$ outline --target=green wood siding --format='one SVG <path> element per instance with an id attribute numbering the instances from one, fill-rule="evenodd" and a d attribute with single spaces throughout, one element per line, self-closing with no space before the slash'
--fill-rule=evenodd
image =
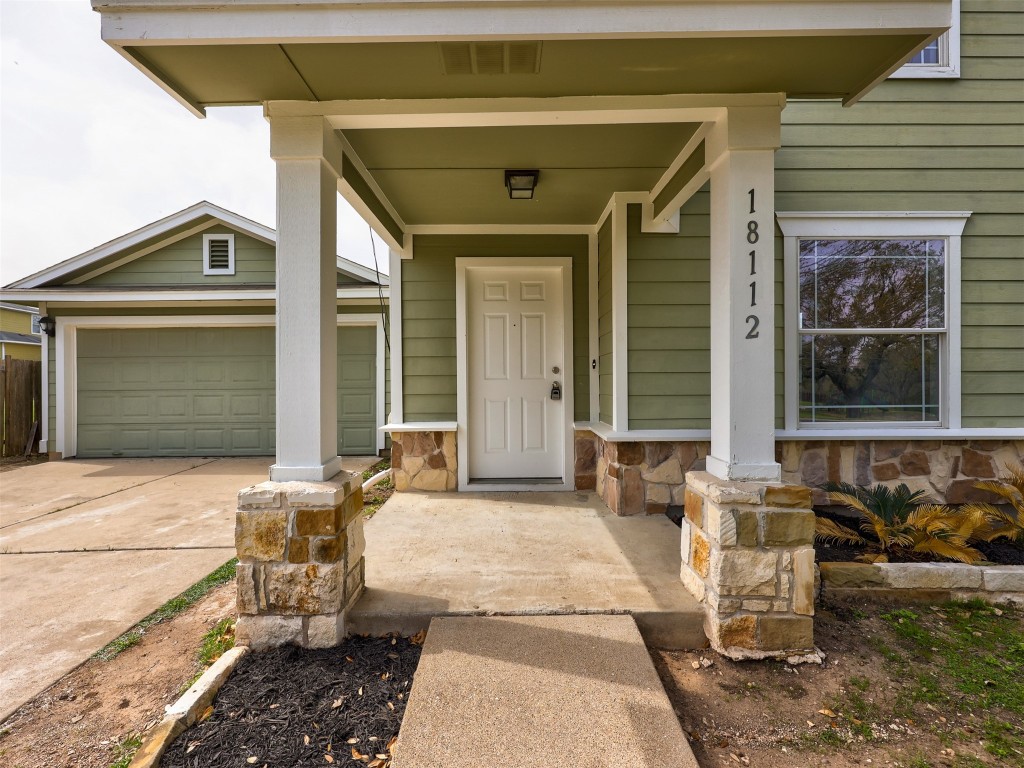
<path id="1" fill-rule="evenodd" d="M 702 191 L 681 210 L 679 234 L 645 233 L 640 232 L 641 210 L 639 205 L 628 206 L 627 229 L 629 413 L 629 429 L 705 429 L 710 427 L 710 302 L 709 269 L 710 244 L 706 206 L 707 191 Z"/>
<path id="2" fill-rule="evenodd" d="M 613 345 L 612 253 L 612 217 L 610 214 L 598 233 L 598 318 L 599 354 L 599 420 L 611 426 L 613 415 L 613 390 L 614 386 L 612 349 Z"/>
<path id="3" fill-rule="evenodd" d="M 588 247 L 586 236 L 417 236 L 414 240 L 414 258 L 402 264 L 403 368 L 404 415 L 405 421 L 453 421 L 457 415 L 456 382 L 456 347 L 455 260 L 460 257 L 488 257 L 559 256 L 572 258 L 573 344 L 575 420 L 587 420 L 589 409 Z"/>
<path id="4" fill-rule="evenodd" d="M 891 80 L 881 85 L 862 102 L 846 110 L 836 103 L 789 103 L 783 114 L 783 149 L 777 154 L 777 210 L 972 210 L 962 241 L 962 411 L 964 428 L 1024 427 L 1024 182 L 1024 5 L 990 0 L 962 0 L 961 79 Z"/>
<path id="5" fill-rule="evenodd" d="M 96 286 L 132 285 L 138 286 L 219 285 L 255 284 L 272 286 L 275 282 L 275 246 L 240 233 L 226 226 L 218 225 L 165 246 L 87 281 L 85 285 Z M 203 238 L 204 234 L 234 234 L 235 252 L 235 275 L 203 275 Z"/>

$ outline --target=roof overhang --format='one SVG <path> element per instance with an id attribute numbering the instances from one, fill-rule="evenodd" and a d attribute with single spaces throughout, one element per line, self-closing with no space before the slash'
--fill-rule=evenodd
<path id="1" fill-rule="evenodd" d="M 208 307 L 213 304 L 228 306 L 273 306 L 277 300 L 274 288 L 253 288 L 205 289 L 188 288 L 174 289 L 141 287 L 119 290 L 87 289 L 57 286 L 48 288 L 0 288 L 0 302 L 46 302 L 48 309 L 79 307 Z M 337 301 L 353 304 L 378 304 L 389 299 L 390 289 L 385 286 L 341 286 L 336 289 Z"/>
<path id="2" fill-rule="evenodd" d="M 614 94 L 784 92 L 791 98 L 857 98 L 951 25 L 952 0 L 682 0 L 543 2 L 536 0 L 290 0 L 236 0 L 213 4 L 205 0 L 93 0 L 93 7 L 102 14 L 101 37 L 197 115 L 212 105 L 253 104 L 275 100 L 450 98 L 481 96 L 560 96 Z M 482 75 L 446 74 L 439 44 L 457 41 L 526 41 L 540 42 L 539 69 L 533 74 Z"/>
<path id="3" fill-rule="evenodd" d="M 577 0 L 573 3 L 532 0 L 239 0 L 211 4 L 207 0 L 92 0 L 102 17 L 102 38 L 198 116 L 211 106 L 263 104 L 267 118 L 319 117 L 331 132 L 340 190 L 393 250 L 407 252 L 407 235 L 467 232 L 593 232 L 613 195 L 638 191 L 645 208 L 645 229 L 658 230 L 707 179 L 703 133 L 730 109 L 782 109 L 788 99 L 835 99 L 851 105 L 951 25 L 953 0 Z M 508 201 L 502 175 L 509 168 L 541 170 L 534 201 Z"/>

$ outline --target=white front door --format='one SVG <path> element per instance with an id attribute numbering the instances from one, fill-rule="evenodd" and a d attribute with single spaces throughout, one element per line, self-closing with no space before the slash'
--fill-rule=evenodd
<path id="1" fill-rule="evenodd" d="M 469 480 L 508 479 L 563 481 L 565 393 L 564 324 L 562 273 L 560 267 L 482 267 L 467 268 L 466 279 L 467 379 Z M 556 381 L 562 397 L 551 399 Z"/>

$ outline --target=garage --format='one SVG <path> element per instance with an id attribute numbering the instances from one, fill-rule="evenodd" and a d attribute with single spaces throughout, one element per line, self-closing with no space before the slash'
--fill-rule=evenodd
<path id="1" fill-rule="evenodd" d="M 76 379 L 77 457 L 213 456 L 273 455 L 275 436 L 275 346 L 273 326 L 232 327 L 80 328 L 77 334 Z M 377 326 L 347 325 L 338 327 L 338 455 L 365 455 L 377 453 L 378 399 Z"/>

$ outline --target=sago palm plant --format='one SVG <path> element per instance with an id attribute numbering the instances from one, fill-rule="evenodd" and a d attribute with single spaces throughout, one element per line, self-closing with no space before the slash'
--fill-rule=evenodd
<path id="1" fill-rule="evenodd" d="M 1024 542 L 1024 466 L 1018 464 L 1006 467 L 1006 476 L 994 481 L 981 481 L 974 484 L 976 488 L 989 491 L 1004 499 L 1006 503 L 997 505 L 979 502 L 967 504 L 963 509 L 967 514 L 975 516 L 978 521 L 978 530 L 974 537 L 988 542 L 1004 537 L 1012 541 Z"/>
<path id="2" fill-rule="evenodd" d="M 816 518 L 816 536 L 825 541 L 832 540 L 864 545 L 879 551 L 860 557 L 870 562 L 885 562 L 893 555 L 909 556 L 914 553 L 969 563 L 977 562 L 983 555 L 967 543 L 982 523 L 977 515 L 945 506 L 928 503 L 925 491 L 911 491 L 907 485 L 900 484 L 893 488 L 880 484 L 873 487 L 857 486 L 846 483 L 828 483 L 821 487 L 829 493 L 830 499 L 857 512 L 861 518 L 860 526 L 863 532 L 875 535 L 876 544 L 847 527 L 825 518 Z"/>

